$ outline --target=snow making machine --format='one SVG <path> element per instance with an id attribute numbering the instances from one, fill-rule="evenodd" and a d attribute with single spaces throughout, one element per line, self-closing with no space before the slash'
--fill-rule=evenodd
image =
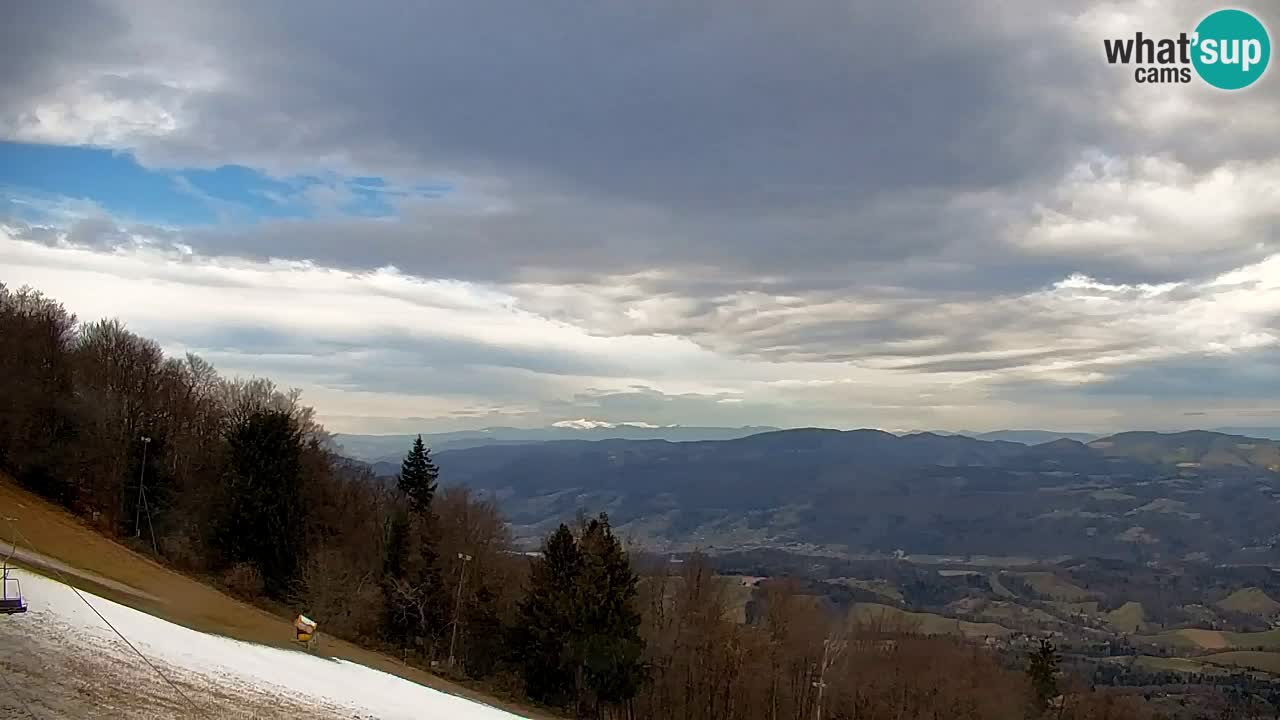
<path id="1" fill-rule="evenodd" d="M 304 615 L 300 615 L 295 619 L 294 628 L 295 634 L 294 641 L 303 646 L 310 652 L 314 652 L 318 642 L 318 624 Z"/>

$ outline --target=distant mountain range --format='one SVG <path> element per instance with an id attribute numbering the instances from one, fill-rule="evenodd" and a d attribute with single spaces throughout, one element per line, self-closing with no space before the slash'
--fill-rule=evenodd
<path id="1" fill-rule="evenodd" d="M 492 445 L 533 443 L 563 440 L 597 440 L 620 439 L 681 442 L 735 439 L 761 433 L 777 431 L 781 428 L 767 426 L 721 427 L 673 426 L 657 426 L 645 423 L 610 423 L 587 420 L 562 421 L 551 427 L 531 428 L 493 427 L 481 429 L 440 433 L 423 433 L 424 442 L 435 452 Z M 417 435 L 411 434 L 375 435 L 353 434 L 335 434 L 334 439 L 343 455 L 369 463 L 386 462 L 398 463 Z M 1006 429 L 994 431 L 971 431 L 917 430 L 893 433 L 901 436 L 925 433 L 946 436 L 963 436 L 979 440 L 1014 442 L 1033 446 L 1063 438 L 1086 443 L 1104 436 L 1100 433 L 1062 432 L 1033 429 Z M 1211 431 L 1280 441 L 1280 427 L 1225 427 Z"/>
<path id="2" fill-rule="evenodd" d="M 727 440 L 777 430 L 770 426 L 722 427 L 659 426 L 642 423 L 606 423 L 598 421 L 579 420 L 563 422 L 551 427 L 533 428 L 494 427 L 477 430 L 422 434 L 424 442 L 435 452 L 493 445 L 533 443 L 563 440 L 601 440 L 612 439 L 686 441 Z M 337 434 L 333 438 L 343 455 L 370 463 L 391 462 L 398 464 L 410 447 L 416 434 L 375 435 Z"/>
<path id="3" fill-rule="evenodd" d="M 962 431 L 953 433 L 941 431 L 932 431 L 936 434 L 951 435 L 960 435 L 982 440 L 1015 442 L 1030 445 L 1041 444 L 1061 439 L 1068 439 L 1080 442 L 1087 442 L 1099 438 L 1100 434 L 1088 433 L 1058 432 L 1039 430 L 1002 430 L 987 432 Z"/>
<path id="4" fill-rule="evenodd" d="M 1083 443 L 1065 436 L 1037 445 L 932 433 L 897 435 L 875 430 L 798 429 L 757 433 L 735 439 L 679 442 L 622 439 L 552 441 L 447 449 L 434 453 L 444 485 L 465 485 L 496 497 L 520 538 L 528 543 L 579 511 L 607 511 L 635 542 L 662 549 L 823 548 L 839 552 L 1020 555 L 1043 557 L 1078 555 L 1148 560 L 1196 555 L 1222 562 L 1280 562 L 1280 442 L 1204 431 L 1165 434 L 1150 432 L 1121 433 Z M 383 474 L 394 474 L 399 462 L 375 467 Z"/>
<path id="5" fill-rule="evenodd" d="M 1225 427 L 1215 428 L 1213 431 L 1226 434 L 1236 435 L 1273 440 L 1280 440 L 1280 427 L 1274 427 L 1241 426 L 1237 427 Z"/>

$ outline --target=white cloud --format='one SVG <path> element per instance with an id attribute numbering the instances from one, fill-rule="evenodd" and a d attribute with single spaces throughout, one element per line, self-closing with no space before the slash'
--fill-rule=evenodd
<path id="1" fill-rule="evenodd" d="M 1025 234 L 1013 239 L 1019 246 L 1033 252 L 1072 256 L 1095 254 L 1161 269 L 1195 267 L 1199 257 L 1214 254 L 1239 259 L 1239 253 L 1254 253 L 1263 248 L 1272 251 L 1280 247 L 1280 240 L 1271 230 L 1280 220 L 1280 160 L 1274 158 L 1253 162 L 1228 162 L 1201 173 L 1169 157 L 1114 158 L 1095 152 L 1075 167 L 1041 205 L 1038 219 Z"/>
<path id="2" fill-rule="evenodd" d="M 134 100 L 113 97 L 90 90 L 65 93 L 70 96 L 64 99 L 54 97 L 38 100 L 34 107 L 5 130 L 5 134 L 13 139 L 26 142 L 75 145 L 96 145 L 109 147 L 134 146 L 145 138 L 165 135 L 177 130 L 178 122 L 172 110 L 148 99 Z"/>
<path id="3" fill-rule="evenodd" d="M 597 315 L 582 324 L 548 317 L 581 315 L 556 303 L 575 301 L 561 289 L 540 298 L 532 286 L 507 287 L 411 278 L 391 269 L 358 274 L 309 264 L 202 258 L 139 245 L 105 252 L 43 245 L 0 237 L 0 259 L 7 284 L 30 283 L 61 299 L 84 317 L 117 316 L 174 352 L 192 350 L 205 355 L 226 372 L 265 374 L 305 389 L 310 400 L 343 431 L 402 425 L 385 418 L 415 417 L 444 428 L 507 417 L 525 425 L 558 420 L 576 409 L 585 423 L 687 424 L 742 421 L 787 424 L 877 425 L 895 417 L 895 426 L 1005 426 L 1014 417 L 1034 418 L 1036 399 L 1007 388 L 1031 382 L 1031 388 L 1100 382 L 1143 363 L 1258 351 L 1278 345 L 1273 322 L 1280 313 L 1280 255 L 1202 280 L 1159 284 L 1114 284 L 1074 274 L 1033 293 L 932 303 L 926 297 L 814 298 L 756 293 L 725 298 L 708 316 L 676 319 L 690 328 L 683 334 L 657 333 L 622 307 L 603 324 Z M 879 334 L 877 342 L 864 343 L 844 324 L 852 320 Z M 617 404 L 637 387 L 646 388 L 642 406 Z M 1080 407 L 1081 422 L 1122 410 Z M 761 352 L 791 346 L 784 357 Z M 1122 411 L 1141 418 L 1143 411 L 1130 406 Z M 805 338 L 818 345 L 805 353 Z"/>
<path id="4" fill-rule="evenodd" d="M 1197 399 L 1060 396 L 1056 388 L 1103 388 L 1142 368 L 1211 357 L 1248 362 L 1275 349 L 1280 243 L 1280 83 L 1229 96 L 1196 86 L 1145 87 L 1102 59 L 1103 37 L 1185 30 L 1204 10 L 1191 0 L 1078 3 L 983 1 L 980 11 L 906 2 L 857 12 L 816 1 L 756 8 L 712 1 L 696 19 L 675 6 L 641 14 L 608 4 L 562 17 L 545 8 L 490 12 L 481 6 L 238 4 L 105 0 L 78 8 L 39 3 L 24 5 L 25 28 L 0 49 L 0 138 L 129 149 L 146 165 L 214 167 L 237 162 L 280 175 L 381 173 L 394 184 L 443 179 L 456 186 L 446 198 L 394 197 L 395 218 L 342 217 L 351 187 L 321 184 L 308 191 L 320 218 L 194 229 L 135 227 L 104 208 L 39 197 L 47 227 L 0 226 L 0 281 L 34 284 L 86 316 L 115 315 L 174 350 L 196 349 L 232 372 L 261 372 L 300 386 L 339 429 L 516 422 L 883 425 L 917 427 L 1040 425 L 1051 410 L 1056 428 L 1167 423 L 1181 411 L 1246 412 L 1252 408 Z M 25 202 L 22 188 L 3 189 L 9 204 Z"/>

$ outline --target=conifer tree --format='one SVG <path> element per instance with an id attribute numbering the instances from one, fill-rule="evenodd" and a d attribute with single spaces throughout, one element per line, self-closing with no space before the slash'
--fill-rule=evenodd
<path id="1" fill-rule="evenodd" d="M 644 646 L 639 634 L 641 618 L 635 604 L 638 582 L 625 552 L 612 530 L 605 514 L 582 523 L 579 538 L 563 524 L 544 542 L 542 556 L 532 565 L 527 597 L 519 604 L 519 617 L 512 644 L 530 697 L 561 708 L 575 705 L 580 717 L 599 717 L 604 706 L 622 703 L 635 696 L 644 678 L 642 656 Z"/>
<path id="2" fill-rule="evenodd" d="M 436 546 L 435 527 L 430 515 L 417 515 L 401 509 L 390 519 L 381 582 L 384 599 L 382 630 L 384 638 L 402 647 L 416 646 L 425 655 L 431 655 L 435 642 L 441 638 L 445 628 L 444 613 L 448 600 L 441 573 Z"/>
<path id="3" fill-rule="evenodd" d="M 1059 668 L 1060 656 L 1052 642 L 1047 639 L 1041 639 L 1039 647 L 1031 656 L 1026 673 L 1031 684 L 1036 711 L 1040 713 L 1047 709 L 1050 701 L 1058 695 L 1057 680 L 1056 676 Z"/>
<path id="4" fill-rule="evenodd" d="M 607 515 L 603 513 L 586 524 L 580 543 L 582 570 L 578 577 L 581 637 L 577 638 L 576 658 L 580 664 L 578 696 L 581 714 L 599 718 L 603 706 L 622 703 L 634 697 L 644 679 L 642 656 L 644 644 L 639 635 L 641 617 L 636 605 L 638 579 L 632 570 L 630 562 L 617 537 L 613 534 Z"/>
<path id="5" fill-rule="evenodd" d="M 228 460 L 219 511 L 215 517 L 215 536 L 225 563 L 247 562 L 254 566 L 262 577 L 266 594 L 273 599 L 287 600 L 306 557 L 304 501 L 302 495 L 302 436 L 295 422 L 286 412 L 273 410 L 252 413 L 230 426 L 227 432 Z"/>
<path id="6" fill-rule="evenodd" d="M 410 451 L 403 461 L 398 481 L 398 487 L 409 499 L 411 511 L 417 514 L 424 515 L 429 512 L 436 488 L 439 468 L 430 459 L 429 451 L 424 445 L 421 435 L 417 435 Z"/>
<path id="7" fill-rule="evenodd" d="M 541 556 L 532 563 L 528 592 L 518 607 L 518 620 L 513 629 L 512 646 L 530 698 L 555 706 L 567 706 L 574 697 L 576 667 L 572 651 L 578 630 L 578 582 L 582 568 L 582 558 L 573 534 L 566 525 L 562 525 L 543 542 Z"/>
<path id="8" fill-rule="evenodd" d="M 386 603 L 383 621 L 384 636 L 402 647 L 439 640 L 444 628 L 443 614 L 447 601 L 438 560 L 435 523 L 431 508 L 437 484 L 438 469 L 430 459 L 429 452 L 419 434 L 403 462 L 397 485 L 406 502 L 391 520 L 384 564 L 383 591 Z M 430 654 L 431 647 L 419 646 L 425 654 Z"/>

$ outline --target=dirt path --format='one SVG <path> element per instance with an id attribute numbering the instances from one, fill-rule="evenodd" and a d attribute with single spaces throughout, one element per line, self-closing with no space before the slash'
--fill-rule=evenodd
<path id="1" fill-rule="evenodd" d="M 15 548 L 11 545 L 8 550 L 0 550 L 0 556 L 7 556 L 11 562 L 32 569 L 75 578 L 142 600 L 155 603 L 164 603 L 163 599 L 151 594 L 91 572 L 84 571 L 50 557 L 21 548 Z"/>

